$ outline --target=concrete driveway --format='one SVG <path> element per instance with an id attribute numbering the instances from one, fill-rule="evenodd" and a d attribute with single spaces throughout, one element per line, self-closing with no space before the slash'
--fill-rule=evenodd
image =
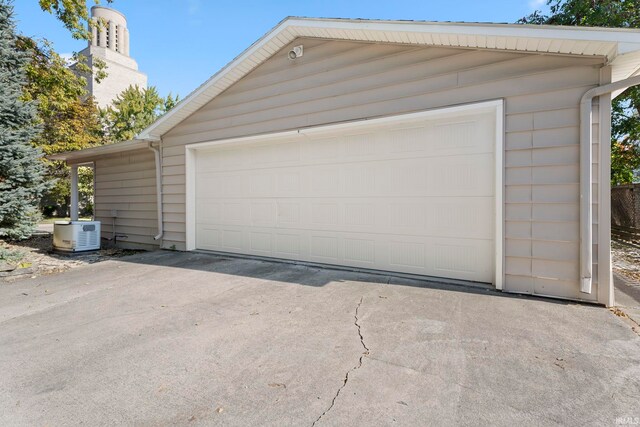
<path id="1" fill-rule="evenodd" d="M 36 278 L 0 286 L 0 425 L 24 425 L 288 425 L 481 425 L 615 425 L 619 417 L 640 417 L 640 338 L 629 323 L 604 308 L 537 299 L 509 297 L 493 291 L 374 275 L 186 253 L 156 252 L 86 266 L 58 275 Z"/>

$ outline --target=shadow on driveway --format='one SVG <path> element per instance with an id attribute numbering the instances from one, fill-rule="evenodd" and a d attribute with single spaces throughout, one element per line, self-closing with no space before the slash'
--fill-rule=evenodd
<path id="1" fill-rule="evenodd" d="M 121 258 L 121 261 L 131 263 L 219 273 L 316 287 L 320 287 L 332 282 L 357 281 L 443 290 L 448 291 L 490 295 L 500 297 L 521 299 L 531 297 L 527 295 L 505 293 L 498 291 L 491 285 L 486 283 L 412 275 L 396 274 L 391 272 L 377 271 L 355 270 L 339 266 L 299 263 L 282 260 L 246 257 L 229 254 L 219 254 L 203 252 L 180 252 L 160 250 Z M 550 303 L 563 305 L 580 303 L 547 298 L 534 297 Z"/>

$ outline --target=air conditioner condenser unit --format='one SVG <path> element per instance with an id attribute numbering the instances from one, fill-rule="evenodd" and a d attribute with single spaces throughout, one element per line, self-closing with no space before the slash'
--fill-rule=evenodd
<path id="1" fill-rule="evenodd" d="M 101 234 L 99 221 L 58 221 L 54 223 L 53 242 L 53 247 L 55 251 L 70 252 L 77 252 L 99 250 Z"/>

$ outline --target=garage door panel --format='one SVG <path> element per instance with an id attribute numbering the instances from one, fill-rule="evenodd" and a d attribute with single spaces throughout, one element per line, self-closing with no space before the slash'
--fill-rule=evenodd
<path id="1" fill-rule="evenodd" d="M 379 158 L 391 159 L 411 156 L 436 157 L 451 155 L 489 153 L 493 152 L 493 140 L 495 133 L 495 117 L 493 113 L 485 113 L 439 121 L 427 120 L 398 125 L 391 129 L 380 127 L 373 127 L 367 132 L 347 133 L 339 137 L 333 136 L 322 136 L 308 137 L 302 145 L 301 160 L 311 162 L 327 160 L 347 160 L 351 157 L 368 160 Z"/>
<path id="2" fill-rule="evenodd" d="M 376 225 L 388 230 L 393 234 L 406 234 L 439 237 L 451 237 L 485 239 L 491 239 L 493 235 L 493 227 L 486 227 L 491 222 L 493 209 L 493 198 L 483 197 L 459 199 L 449 198 L 438 198 L 434 197 L 417 200 L 404 199 L 378 208 L 383 212 L 388 212 L 388 216 Z"/>
<path id="3" fill-rule="evenodd" d="M 494 282 L 493 265 L 493 243 L 486 240 L 441 239 L 434 239 L 432 248 L 433 254 L 430 259 L 433 264 L 431 268 L 435 276 L 450 277 L 456 277 L 461 279 L 488 282 Z"/>
<path id="4" fill-rule="evenodd" d="M 321 163 L 332 163 L 339 160 L 341 156 L 341 137 L 334 135 L 329 137 L 318 136 L 306 137 L 300 142 L 301 146 L 301 155 L 303 161 Z"/>
<path id="5" fill-rule="evenodd" d="M 299 230 L 315 230 L 387 234 L 484 239 L 491 239 L 493 235 L 493 227 L 486 227 L 492 222 L 493 208 L 493 199 L 488 197 L 453 198 L 446 197 L 425 197 L 419 198 L 372 199 L 368 198 L 308 198 L 286 199 L 223 199 L 218 202 L 213 202 L 209 199 L 202 201 L 198 209 L 199 224 L 214 226 L 235 225 L 248 223 L 252 226 Z"/>
<path id="6" fill-rule="evenodd" d="M 228 251 L 243 252 L 246 248 L 246 241 L 245 236 L 246 232 L 240 227 L 236 228 L 226 228 L 221 230 L 222 240 L 222 246 L 224 250 Z"/>
<path id="7" fill-rule="evenodd" d="M 250 188 L 249 181 L 251 177 L 236 173 L 200 173 L 198 177 L 198 181 L 195 191 L 197 200 L 209 198 L 211 199 L 222 198 L 236 197 L 241 194 L 247 194 Z"/>
<path id="8" fill-rule="evenodd" d="M 249 249 L 254 253 L 261 254 L 265 256 L 273 256 L 273 236 L 271 232 L 257 231 L 250 231 L 249 234 Z"/>
<path id="9" fill-rule="evenodd" d="M 365 133 L 348 134 L 341 137 L 340 149 L 342 158 L 349 159 L 365 159 L 369 157 L 378 157 L 375 155 L 379 154 L 380 140 L 381 135 L 369 132 Z"/>
<path id="10" fill-rule="evenodd" d="M 275 239 L 275 244 L 274 257 L 287 258 L 302 259 L 301 244 L 301 239 L 302 237 L 300 233 L 288 233 L 283 230 L 278 230 L 274 233 Z"/>
<path id="11" fill-rule="evenodd" d="M 309 204 L 310 213 L 308 222 L 312 228 L 326 227 L 332 230 L 337 230 L 339 225 L 339 204 L 335 201 L 325 200 L 317 201 L 312 199 Z"/>
<path id="12" fill-rule="evenodd" d="M 327 166 L 311 167 L 303 173 L 308 177 L 309 187 L 304 189 L 303 191 L 308 194 L 310 193 L 316 196 L 321 197 L 340 195 L 340 184 L 341 170 L 339 166 L 325 167 Z"/>
<path id="13" fill-rule="evenodd" d="M 196 245 L 199 248 L 213 250 L 222 250 L 220 231 L 217 227 L 213 226 L 199 225 L 196 229 L 196 234 L 197 238 Z"/>
<path id="14" fill-rule="evenodd" d="M 222 221 L 227 224 L 237 224 L 241 225 L 247 223 L 247 215 L 250 211 L 247 209 L 248 207 L 246 202 L 237 200 L 230 200 L 222 204 Z"/>
<path id="15" fill-rule="evenodd" d="M 344 163 L 330 166 L 322 165 L 311 165 L 304 167 L 291 167 L 276 169 L 260 169 L 256 171 L 211 172 L 200 174 L 196 192 L 196 198 L 217 197 L 302 197 L 311 194 L 318 197 L 421 197 L 425 195 L 454 197 L 475 196 L 493 196 L 494 170 L 491 166 L 494 162 L 492 153 L 472 156 L 454 156 L 437 158 L 400 159 L 384 161 Z"/>
<path id="16" fill-rule="evenodd" d="M 286 141 L 278 143 L 265 145 L 259 145 L 250 150 L 250 161 L 249 166 L 254 167 L 285 167 L 294 164 L 299 164 L 301 147 L 298 141 Z"/>
<path id="17" fill-rule="evenodd" d="M 354 160 L 363 161 L 409 159 L 418 157 L 437 158 L 445 156 L 485 154 L 492 154 L 495 129 L 493 114 L 485 114 L 466 120 L 454 120 L 448 123 L 423 127 L 412 125 L 390 130 L 329 137 L 301 136 L 301 140 L 274 142 L 247 147 L 203 149 L 196 164 L 200 171 L 207 172 L 241 170 L 302 165 L 346 163 Z"/>
<path id="18" fill-rule="evenodd" d="M 310 233 L 308 243 L 309 250 L 308 255 L 308 260 L 310 261 L 337 264 L 341 264 L 338 252 L 339 246 L 339 239 L 335 232 L 319 232 L 315 231 Z"/>
<path id="19" fill-rule="evenodd" d="M 384 204 L 379 202 L 371 201 L 367 199 L 358 200 L 351 199 L 346 201 L 342 200 L 341 213 L 342 211 L 341 225 L 349 230 L 363 232 L 371 232 L 386 221 L 387 215 L 383 208 Z"/>
<path id="20" fill-rule="evenodd" d="M 272 200 L 268 200 L 259 199 L 250 202 L 250 221 L 251 225 L 261 227 L 261 226 L 274 227 L 277 222 L 277 202 Z"/>
<path id="21" fill-rule="evenodd" d="M 350 132 L 298 136 L 276 141 L 251 143 L 240 146 L 208 148 L 196 151 L 195 194 L 195 230 L 197 248 L 262 256 L 489 282 L 493 281 L 494 192 L 494 163 L 495 113 L 469 113 L 445 118 L 373 126 Z"/>
<path id="22" fill-rule="evenodd" d="M 277 201 L 277 221 L 278 227 L 285 228 L 300 228 L 301 220 L 301 216 L 300 201 L 296 200 L 284 200 L 280 201 Z"/>
<path id="23" fill-rule="evenodd" d="M 298 168 L 290 168 L 276 172 L 276 185 L 275 192 L 278 197 L 295 197 L 300 195 L 303 188 L 303 171 Z"/>
<path id="24" fill-rule="evenodd" d="M 235 252 L 267 257 L 296 259 L 303 261 L 405 272 L 415 274 L 457 278 L 462 279 L 489 282 L 493 281 L 492 260 L 492 242 L 481 239 L 465 239 L 358 233 L 347 233 L 327 231 L 293 230 L 288 231 L 275 228 L 257 228 L 249 230 L 238 227 L 224 227 L 198 226 L 198 246 L 203 249 L 227 252 Z"/>
<path id="25" fill-rule="evenodd" d="M 200 199 L 196 205 L 196 218 L 202 221 L 214 224 L 222 224 L 223 222 L 221 213 L 222 199 Z"/>
<path id="26" fill-rule="evenodd" d="M 249 197 L 274 197 L 274 188 L 276 181 L 276 175 L 275 171 L 269 170 L 268 170 L 250 174 L 250 189 L 248 193 Z M 246 196 L 247 192 L 243 193 L 239 193 Z"/>
<path id="27" fill-rule="evenodd" d="M 245 235 L 246 234 L 242 227 L 234 226 L 221 227 L 201 225 L 196 226 L 197 238 L 197 244 L 199 248 L 213 250 L 231 252 L 243 252 L 247 247 Z"/>
<path id="28" fill-rule="evenodd" d="M 224 171 L 239 170 L 248 168 L 250 165 L 246 155 L 246 150 L 239 148 L 234 149 L 219 149 L 215 151 L 215 155 L 205 155 L 204 152 L 196 158 L 196 167 L 200 173 L 206 173 L 220 171 Z"/>

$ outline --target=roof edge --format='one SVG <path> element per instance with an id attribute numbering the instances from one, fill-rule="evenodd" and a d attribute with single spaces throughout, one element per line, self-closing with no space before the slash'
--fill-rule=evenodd
<path id="1" fill-rule="evenodd" d="M 45 157 L 50 160 L 73 162 L 76 160 L 90 160 L 100 156 L 141 149 L 146 148 L 148 144 L 148 141 L 140 139 L 135 139 L 133 140 L 125 141 L 107 145 L 100 146 L 74 151 L 59 153 L 47 156 Z"/>
<path id="2" fill-rule="evenodd" d="M 288 16 L 280 22 L 288 20 L 296 20 L 314 22 L 342 22 L 370 24 L 377 24 L 381 23 L 411 25 L 446 26 L 479 27 L 504 28 L 548 29 L 554 29 L 570 31 L 618 32 L 627 32 L 640 34 L 640 28 L 601 27 L 591 26 L 563 25 L 535 24 L 502 23 L 490 22 L 441 21 L 415 20 L 394 20 L 355 18 L 310 17 L 302 16 Z"/>
<path id="3" fill-rule="evenodd" d="M 414 21 L 363 20 L 333 18 L 312 18 L 286 17 L 275 26 L 183 99 L 172 109 L 138 134 L 136 138 L 158 140 L 188 116 L 239 80 L 297 37 L 315 37 L 311 34 L 326 34 L 326 30 L 335 30 L 341 33 L 350 32 L 352 37 L 360 37 L 362 41 L 372 41 L 364 38 L 361 34 L 393 32 L 401 34 L 406 43 L 428 46 L 440 44 L 416 41 L 417 37 L 436 38 L 446 35 L 455 34 L 462 39 L 478 37 L 484 39 L 500 37 L 525 41 L 525 47 L 517 49 L 532 53 L 551 53 L 570 54 L 578 56 L 588 54 L 579 52 L 575 53 L 570 49 L 566 52 L 558 51 L 531 50 L 526 47 L 528 39 L 546 40 L 547 50 L 558 39 L 584 44 L 593 42 L 594 46 L 589 49 L 589 55 L 600 55 L 611 61 L 619 54 L 621 45 L 632 51 L 640 51 L 640 30 L 591 27 L 479 23 L 461 23 Z M 469 48 L 482 48 L 482 46 L 465 45 Z M 499 48 L 486 46 L 487 50 Z"/>
<path id="4" fill-rule="evenodd" d="M 285 27 L 291 18 L 286 17 L 241 53 L 228 63 L 195 89 L 170 110 L 137 135 L 135 139 L 148 139 L 159 140 L 162 135 L 153 134 L 153 130 L 176 114 L 185 105 L 189 103 L 200 95 L 214 82 L 228 71 L 248 57 L 255 51 L 270 40 L 270 36 L 278 33 Z"/>

